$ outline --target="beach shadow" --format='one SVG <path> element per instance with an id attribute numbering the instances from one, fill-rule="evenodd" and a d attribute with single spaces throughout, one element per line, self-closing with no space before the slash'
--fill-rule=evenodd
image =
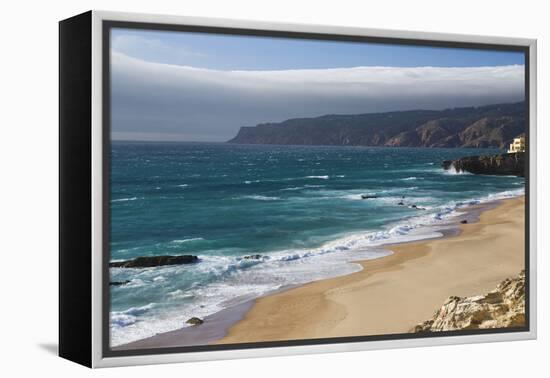
<path id="1" fill-rule="evenodd" d="M 38 344 L 38 347 L 47 352 L 56 356 L 58 355 L 58 344 L 54 343 L 42 343 Z"/>

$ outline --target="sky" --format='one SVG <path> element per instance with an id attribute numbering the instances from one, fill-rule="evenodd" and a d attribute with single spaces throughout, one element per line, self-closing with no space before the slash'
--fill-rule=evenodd
<path id="1" fill-rule="evenodd" d="M 225 35 L 198 33 L 137 30 L 114 28 L 111 32 L 111 118 L 112 140 L 174 141 L 225 141 L 235 136 L 241 126 L 251 126 L 266 122 L 279 122 L 290 118 L 319 116 L 327 114 L 349 114 L 418 109 L 440 109 L 524 100 L 524 57 L 522 53 L 498 51 L 382 44 Z"/>

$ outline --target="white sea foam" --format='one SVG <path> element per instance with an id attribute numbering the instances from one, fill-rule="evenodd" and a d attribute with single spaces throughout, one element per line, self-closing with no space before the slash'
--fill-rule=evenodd
<path id="1" fill-rule="evenodd" d="M 126 198 L 114 199 L 110 201 L 112 202 L 118 202 L 133 201 L 138 199 L 138 197 L 131 197 L 130 198 Z"/>
<path id="2" fill-rule="evenodd" d="M 196 237 L 198 238 L 179 239 L 170 241 L 173 243 L 179 243 L 177 244 L 192 242 L 197 241 L 201 241 L 205 239 L 201 237 Z"/>
<path id="3" fill-rule="evenodd" d="M 363 200 L 361 192 L 356 194 L 349 194 L 338 197 L 340 198 L 350 200 Z M 326 197 L 329 198 L 333 198 L 331 197 Z"/>
<path id="4" fill-rule="evenodd" d="M 122 344 L 186 326 L 185 321 L 194 316 L 202 318 L 226 308 L 258 297 L 288 285 L 297 285 L 325 278 L 334 277 L 359 271 L 362 267 L 349 261 L 361 260 L 388 255 L 390 251 L 357 251 L 338 249 L 327 246 L 318 249 L 277 251 L 267 254 L 262 259 L 247 259 L 225 256 L 205 256 L 202 262 L 193 266 L 197 273 L 207 274 L 214 282 L 186 290 L 175 288 L 167 292 L 166 299 L 175 306 L 169 310 L 163 308 L 141 311 L 135 308 L 111 313 L 111 341 L 113 346 Z M 175 266 L 164 270 L 162 275 L 167 277 L 165 284 L 177 279 L 189 267 Z M 142 272 L 145 275 L 155 276 L 157 268 Z"/>
<path id="5" fill-rule="evenodd" d="M 145 306 L 137 307 L 132 307 L 126 310 L 122 311 L 112 311 L 110 315 L 111 321 L 112 326 L 119 327 L 124 327 L 135 323 L 137 319 L 137 316 L 142 315 L 146 312 L 152 309 L 155 305 L 155 303 L 151 303 Z"/>
<path id="6" fill-rule="evenodd" d="M 396 204 L 402 200 L 401 195 L 419 188 L 415 186 L 413 187 L 395 188 L 391 189 L 377 190 L 362 189 L 340 190 L 324 190 L 312 191 L 311 194 L 316 195 L 316 198 L 333 200 L 335 199 L 358 200 L 366 201 L 362 196 L 365 195 L 376 197 L 377 198 L 369 198 L 367 202 L 384 203 L 394 203 Z M 414 197 L 415 204 L 422 201 L 428 201 L 431 199 L 427 197 Z"/>
<path id="7" fill-rule="evenodd" d="M 282 199 L 279 197 L 270 196 L 256 195 L 252 195 L 248 196 L 244 196 L 240 198 L 251 199 L 261 201 L 274 201 Z"/>
<path id="8" fill-rule="evenodd" d="M 520 188 L 518 189 L 512 190 L 508 190 L 503 192 L 491 194 L 489 194 L 485 197 L 484 197 L 480 200 L 484 202 L 503 199 L 507 199 L 516 197 L 521 196 L 525 194 L 525 190 L 524 188 Z"/>
<path id="9" fill-rule="evenodd" d="M 329 179 L 329 176 L 327 175 L 310 175 L 312 176 L 307 176 L 304 178 L 313 179 L 321 179 L 325 180 Z"/>
<path id="10" fill-rule="evenodd" d="M 287 285 L 296 285 L 321 279 L 348 274 L 360 270 L 360 265 L 350 262 L 385 256 L 391 252 L 376 247 L 386 243 L 420 239 L 441 236 L 432 230 L 417 230 L 411 225 L 396 225 L 384 231 L 361 233 L 346 235 L 316 248 L 274 251 L 263 255 L 259 258 L 248 259 L 231 256 L 201 256 L 202 262 L 192 267 L 198 272 L 215 278 L 214 283 L 196 287 L 190 291 L 175 288 L 167 293 L 168 298 L 179 301 L 184 300 L 188 301 L 185 305 L 177 306 L 167 313 L 164 309 L 161 315 L 153 311 L 146 312 L 141 309 L 132 308 L 125 311 L 113 312 L 111 316 L 113 323 L 111 330 L 112 344 L 117 345 L 186 326 L 184 321 L 193 316 L 203 317 L 221 310 L 231 304 L 236 304 L 265 294 Z M 189 272 L 186 266 L 162 267 L 162 275 L 168 283 L 175 277 L 181 277 L 184 272 Z M 140 277 L 146 282 L 149 275 L 152 284 L 156 282 L 160 268 L 141 271 Z"/>
<path id="11" fill-rule="evenodd" d="M 173 299 L 179 299 L 192 298 L 193 296 L 193 294 L 189 292 L 185 291 L 181 289 L 177 289 L 173 291 L 167 293 L 167 296 L 171 297 Z"/>
<path id="12" fill-rule="evenodd" d="M 125 288 L 137 288 L 146 285 L 146 282 L 139 278 L 135 278 L 131 280 L 130 281 L 128 284 L 124 285 Z"/>
<path id="13" fill-rule="evenodd" d="M 135 316 L 127 315 L 120 313 L 115 312 L 111 312 L 110 319 L 111 328 L 117 329 L 116 328 L 126 327 L 135 323 L 137 319 Z"/>
<path id="14" fill-rule="evenodd" d="M 298 187 L 292 187 L 280 189 L 282 191 L 293 191 L 300 190 L 305 188 L 305 186 L 302 186 Z"/>
<path id="15" fill-rule="evenodd" d="M 465 171 L 461 170 L 457 171 L 455 168 L 453 163 L 452 162 L 448 169 L 438 169 L 438 172 L 442 172 L 443 174 L 450 175 L 471 175 L 472 173 Z"/>
<path id="16" fill-rule="evenodd" d="M 140 288 L 154 290 L 157 286 L 167 288 L 165 296 L 172 307 L 160 308 L 153 303 L 140 307 L 132 307 L 122 311 L 111 311 L 111 339 L 114 346 L 187 326 L 184 322 L 192 316 L 205 317 L 226 308 L 266 294 L 287 285 L 297 285 L 325 278 L 340 276 L 361 270 L 361 266 L 353 261 L 377 258 L 390 254 L 385 245 L 439 237 L 445 228 L 451 227 L 451 221 L 461 214 L 465 206 L 518 196 L 524 193 L 523 189 L 505 191 L 466 201 L 452 201 L 421 214 L 387 225 L 384 229 L 354 233 L 341 236 L 316 248 L 292 249 L 262 253 L 260 258 L 247 258 L 235 256 L 203 255 L 199 264 L 162 267 L 141 270 L 130 274 L 127 269 L 110 269 L 113 280 L 128 279 L 122 275 L 137 274 L 133 281 L 139 279 L 144 286 Z M 211 277 L 205 284 L 197 283 L 186 289 L 178 286 L 178 280 L 189 274 L 198 274 Z M 132 289 L 124 285 L 116 290 Z M 394 200 L 400 197 L 390 197 Z"/>

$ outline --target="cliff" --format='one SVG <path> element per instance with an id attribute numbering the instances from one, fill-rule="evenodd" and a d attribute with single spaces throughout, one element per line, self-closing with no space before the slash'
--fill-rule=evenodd
<path id="1" fill-rule="evenodd" d="M 327 115 L 319 117 L 291 119 L 278 123 L 264 123 L 251 127 L 241 127 L 238 133 L 229 143 L 246 144 L 313 145 L 387 146 L 396 147 L 487 147 L 507 148 L 513 138 L 525 131 L 525 102 L 520 103 L 449 109 L 440 111 L 420 110 L 350 115 Z"/>
<path id="2" fill-rule="evenodd" d="M 469 297 L 450 296 L 441 308 L 436 311 L 431 319 L 419 324 L 414 328 L 412 332 L 423 332 L 446 331 L 469 329 L 500 328 L 509 327 L 520 327 L 525 325 L 525 272 L 523 271 L 516 277 L 507 279 L 500 283 L 496 289 L 484 295 Z"/>
<path id="3" fill-rule="evenodd" d="M 521 152 L 517 153 L 510 153 L 487 156 L 470 156 L 455 160 L 447 160 L 442 163 L 443 168 L 447 170 L 451 169 L 457 172 L 468 172 L 476 174 L 499 175 L 512 175 L 524 177 L 525 169 L 525 153 Z"/>

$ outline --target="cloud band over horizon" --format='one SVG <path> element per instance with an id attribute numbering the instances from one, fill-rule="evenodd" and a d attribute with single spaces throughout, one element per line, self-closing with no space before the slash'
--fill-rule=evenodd
<path id="1" fill-rule="evenodd" d="M 439 109 L 522 101 L 524 97 L 524 65 L 473 67 L 383 67 L 379 66 L 317 69 L 257 70 L 222 70 L 149 62 L 111 51 L 111 117 L 112 139 L 120 140 L 225 141 L 235 136 L 241 126 L 253 126 L 260 123 L 283 121 L 290 118 L 313 117 L 329 114 L 350 114 L 419 109 Z"/>

